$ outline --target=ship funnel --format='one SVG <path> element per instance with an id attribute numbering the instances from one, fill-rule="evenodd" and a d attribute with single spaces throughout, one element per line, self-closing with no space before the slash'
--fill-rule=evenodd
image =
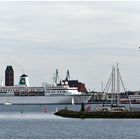
<path id="1" fill-rule="evenodd" d="M 19 85 L 22 85 L 29 86 L 29 82 L 28 75 L 22 74 L 20 77 Z"/>

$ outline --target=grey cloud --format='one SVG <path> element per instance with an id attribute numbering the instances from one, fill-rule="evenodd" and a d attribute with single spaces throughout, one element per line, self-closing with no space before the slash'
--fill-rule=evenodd
<path id="1" fill-rule="evenodd" d="M 139 88 L 137 84 L 135 85 L 129 81 L 131 78 L 132 63 L 135 69 L 140 69 L 138 65 L 139 61 L 139 54 L 138 47 L 140 44 L 140 14 L 139 16 L 140 11 L 139 6 L 140 6 L 140 2 L 94 2 L 96 1 L 88 2 L 23 2 L 25 1 L 19 2 L 0 2 L 0 47 L 1 53 L 0 60 L 1 68 L 10 63 L 16 65 L 15 61 L 25 67 L 25 71 L 35 75 L 34 69 L 44 74 L 49 71 L 52 72 L 57 67 L 64 69 L 70 68 L 74 77 L 80 78 L 88 84 L 88 87 L 100 88 L 99 82 L 107 80 L 106 74 L 110 68 L 110 66 L 117 61 L 123 64 L 122 69 L 126 69 L 127 83 L 130 87 Z M 136 73 L 133 76 L 137 79 L 136 83 L 140 82 Z M 23 53 L 23 57 L 21 57 L 21 52 Z M 36 64 L 38 65 L 37 69 Z"/>

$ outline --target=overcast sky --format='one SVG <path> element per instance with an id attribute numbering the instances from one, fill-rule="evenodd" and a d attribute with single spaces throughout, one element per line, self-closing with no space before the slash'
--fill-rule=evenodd
<path id="1" fill-rule="evenodd" d="M 105 2 L 107 1 L 99 2 L 94 1 L 86 2 L 44 2 L 31 2 L 27 1 L 23 2 L 2 2 L 1 0 L 0 5 L 0 73 L 0 77 L 4 79 L 4 73 L 7 65 L 12 65 L 15 72 L 15 84 L 18 84 L 19 77 L 23 72 L 29 76 L 30 84 L 33 86 L 40 86 L 44 82 L 52 83 L 52 77 L 56 68 L 58 68 L 61 79 L 64 79 L 68 68 L 72 79 L 77 79 L 85 83 L 88 89 L 101 90 L 101 82 L 106 83 L 110 75 L 112 66 L 119 62 L 120 70 L 126 88 L 130 90 L 140 90 L 140 52 L 139 48 L 140 44 L 140 2 Z"/>

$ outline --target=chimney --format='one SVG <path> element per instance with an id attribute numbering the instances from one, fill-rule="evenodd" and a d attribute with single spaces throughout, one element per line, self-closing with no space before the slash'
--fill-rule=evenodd
<path id="1" fill-rule="evenodd" d="M 29 82 L 28 75 L 22 74 L 20 77 L 19 85 L 24 85 L 28 87 L 29 86 Z"/>

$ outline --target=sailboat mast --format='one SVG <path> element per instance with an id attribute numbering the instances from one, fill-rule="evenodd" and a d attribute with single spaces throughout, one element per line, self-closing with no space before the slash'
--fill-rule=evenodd
<path id="1" fill-rule="evenodd" d="M 120 88 L 120 84 L 119 71 L 118 62 L 117 64 L 117 106 L 119 103 L 119 98 Z"/>
<path id="2" fill-rule="evenodd" d="M 116 75 L 115 70 L 115 66 L 114 69 L 113 79 L 114 83 L 113 88 L 114 89 L 113 93 L 113 97 L 114 103 L 115 105 L 115 101 L 116 91 L 116 87 L 115 89 L 116 85 L 116 78 L 115 73 Z"/>
<path id="3" fill-rule="evenodd" d="M 124 85 L 122 78 L 120 74 L 120 71 L 119 74 L 120 81 L 123 87 L 124 91 L 126 94 L 127 95 L 130 108 L 131 111 L 132 107 L 131 101 L 127 92 Z"/>
<path id="4" fill-rule="evenodd" d="M 112 66 L 112 72 L 111 85 L 111 104 L 113 105 L 115 102 L 115 68 L 116 67 Z"/>
<path id="5" fill-rule="evenodd" d="M 112 71 L 111 84 L 111 105 L 113 105 L 113 89 L 114 91 L 113 86 L 113 72 L 114 74 L 113 70 L 114 72 L 114 67 L 112 65 Z"/>

